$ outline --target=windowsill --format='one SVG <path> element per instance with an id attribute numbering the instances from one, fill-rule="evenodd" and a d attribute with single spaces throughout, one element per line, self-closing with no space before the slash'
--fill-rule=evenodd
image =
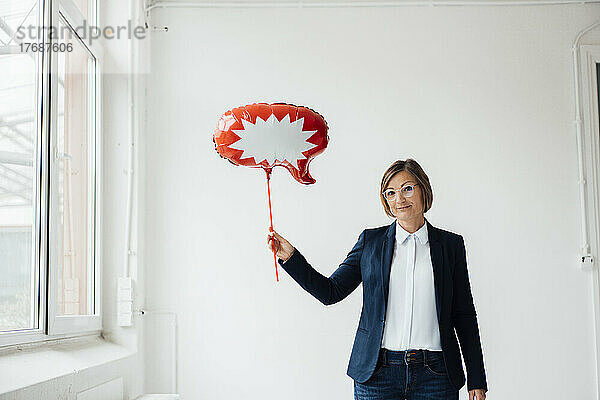
<path id="1" fill-rule="evenodd" d="M 83 338 L 75 341 L 50 343 L 42 346 L 26 350 L 17 350 L 8 354 L 0 355 L 0 395 L 27 387 L 63 376 L 81 371 L 89 368 L 128 357 L 135 354 L 126 348 L 106 341 L 99 336 Z"/>

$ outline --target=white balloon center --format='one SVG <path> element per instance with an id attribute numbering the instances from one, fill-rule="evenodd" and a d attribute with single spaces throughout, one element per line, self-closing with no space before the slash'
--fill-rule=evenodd
<path id="1" fill-rule="evenodd" d="M 279 162 L 286 161 L 298 167 L 298 161 L 307 158 L 302 152 L 306 151 L 319 146 L 305 141 L 318 131 L 303 131 L 303 117 L 291 123 L 288 114 L 279 122 L 273 113 L 266 121 L 259 117 L 256 118 L 256 123 L 254 124 L 244 119 L 241 120 L 245 129 L 233 130 L 241 139 L 228 146 L 231 148 L 244 151 L 239 159 L 253 157 L 257 165 L 266 159 L 271 167 L 277 159 Z"/>

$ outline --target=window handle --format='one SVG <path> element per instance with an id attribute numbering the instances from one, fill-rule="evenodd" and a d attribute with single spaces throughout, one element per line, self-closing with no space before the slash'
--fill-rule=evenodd
<path id="1" fill-rule="evenodd" d="M 59 152 L 58 148 L 56 146 L 55 149 L 55 160 L 57 161 L 62 158 L 63 159 L 67 159 L 70 161 L 72 161 L 72 156 L 67 153 Z"/>

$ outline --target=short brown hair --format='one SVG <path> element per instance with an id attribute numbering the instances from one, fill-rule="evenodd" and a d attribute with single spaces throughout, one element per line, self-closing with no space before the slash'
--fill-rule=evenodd
<path id="1" fill-rule="evenodd" d="M 387 202 L 382 192 L 386 189 L 394 175 L 402 171 L 406 171 L 414 176 L 422 190 L 423 206 L 424 213 L 428 211 L 431 207 L 433 202 L 433 193 L 428 176 L 427 175 L 419 164 L 413 159 L 409 159 L 403 160 L 398 160 L 389 166 L 383 175 L 381 182 L 380 195 L 380 199 L 386 214 L 391 217 L 395 218 L 391 211 Z"/>

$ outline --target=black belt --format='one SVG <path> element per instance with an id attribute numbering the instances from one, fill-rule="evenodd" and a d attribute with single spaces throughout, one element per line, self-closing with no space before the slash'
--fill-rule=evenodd
<path id="1" fill-rule="evenodd" d="M 443 357 L 443 351 L 433 351 L 425 349 L 411 349 L 399 351 L 390 350 L 385 348 L 381 348 L 379 354 L 379 359 L 385 364 L 399 364 L 403 363 L 410 364 L 415 364 L 424 363 L 426 360 L 438 357 Z"/>

